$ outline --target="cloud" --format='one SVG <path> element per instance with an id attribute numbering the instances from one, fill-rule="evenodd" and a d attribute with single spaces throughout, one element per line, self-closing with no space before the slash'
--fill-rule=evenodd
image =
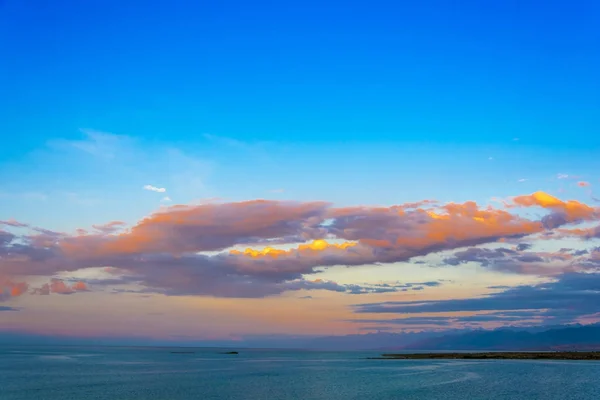
<path id="1" fill-rule="evenodd" d="M 120 135 L 89 129 L 80 129 L 80 132 L 84 134 L 84 138 L 80 140 L 53 140 L 48 143 L 49 147 L 61 150 L 73 150 L 85 153 L 94 157 L 108 161 L 116 158 L 129 150 L 134 141 L 132 138 L 125 135 Z"/>
<path id="2" fill-rule="evenodd" d="M 328 203 L 312 202 L 306 203 L 257 200 L 235 203 L 216 203 L 186 206 L 173 206 L 155 213 L 141 221 L 127 232 L 117 235 L 92 235 L 66 239 L 61 244 L 61 251 L 73 257 L 85 256 L 91 253 L 97 256 L 127 254 L 168 253 L 173 254 L 191 252 L 216 251 L 240 244 L 282 237 L 292 237 L 298 240 L 313 238 L 326 233 L 318 227 L 323 218 Z"/>
<path id="3" fill-rule="evenodd" d="M 161 202 L 166 203 L 166 202 L 170 202 L 172 201 L 170 197 L 168 196 L 166 196 L 162 198 L 161 201 Z"/>
<path id="4" fill-rule="evenodd" d="M 588 187 L 592 185 L 588 182 L 584 181 L 581 181 L 577 182 L 577 184 L 579 187 Z"/>
<path id="5" fill-rule="evenodd" d="M 529 179 L 523 178 L 522 178 L 518 180 L 518 182 L 522 182 L 521 183 L 526 181 Z"/>
<path id="6" fill-rule="evenodd" d="M 88 291 L 87 285 L 83 282 L 79 281 L 70 286 L 67 285 L 64 281 L 60 279 L 52 278 L 50 282 L 45 284 L 38 288 L 34 288 L 31 292 L 31 294 L 38 295 L 48 295 L 52 293 L 59 294 L 72 294 L 78 292 L 84 291 Z"/>
<path id="7" fill-rule="evenodd" d="M 12 227 L 23 228 L 25 228 L 29 226 L 30 225 L 14 220 L 15 219 L 10 219 L 8 220 L 0 220 L 0 225 L 4 225 Z"/>
<path id="8" fill-rule="evenodd" d="M 600 238 L 600 225 L 589 228 L 565 228 L 557 229 L 554 236 L 555 238 L 574 237 L 579 237 L 582 239 L 587 240 Z"/>
<path id="9" fill-rule="evenodd" d="M 12 297 L 18 297 L 27 292 L 29 285 L 25 282 L 18 282 L 13 280 L 9 278 L 0 276 L 0 301 L 5 301 Z"/>
<path id="10" fill-rule="evenodd" d="M 533 317 L 543 318 L 546 322 L 557 323 L 573 322 L 582 317 L 600 312 L 600 273 L 566 273 L 559 276 L 555 281 L 536 285 L 523 285 L 477 298 L 442 300 L 408 301 L 374 303 L 368 304 L 358 304 L 353 307 L 355 312 L 361 314 L 365 313 L 380 314 L 449 313 L 464 312 L 495 312 L 501 315 L 510 312 L 522 312 L 522 318 Z"/>
<path id="11" fill-rule="evenodd" d="M 434 316 L 410 317 L 387 319 L 351 319 L 346 321 L 351 322 L 365 324 L 377 324 L 407 326 L 416 326 L 425 328 L 432 327 L 447 328 L 465 324 L 472 325 L 478 325 L 492 322 L 505 324 L 518 325 L 522 324 L 529 325 L 529 321 L 539 319 L 540 315 L 534 311 L 528 311 L 522 312 L 496 312 L 463 316 Z"/>
<path id="12" fill-rule="evenodd" d="M 556 214 L 551 214 L 544 222 L 547 224 L 551 224 L 550 228 L 570 222 L 581 220 L 588 220 L 597 219 L 599 214 L 599 210 L 574 200 L 563 201 L 555 197 L 543 192 L 536 192 L 530 195 L 519 196 L 512 198 L 514 206 L 527 207 L 531 207 L 535 206 L 553 210 Z"/>
<path id="13" fill-rule="evenodd" d="M 106 234 L 111 234 L 116 232 L 123 228 L 126 224 L 124 222 L 120 221 L 114 221 L 101 225 L 94 225 L 92 226 L 93 228 L 101 233 Z"/>
<path id="14" fill-rule="evenodd" d="M 520 243 L 516 246 L 516 250 L 518 251 L 522 251 L 530 249 L 532 247 L 531 244 L 525 243 Z"/>
<path id="15" fill-rule="evenodd" d="M 0 312 L 5 311 L 19 311 L 19 309 L 11 307 L 4 306 L 0 306 Z"/>
<path id="16" fill-rule="evenodd" d="M 316 274 L 328 267 L 380 264 L 403 261 L 441 251 L 478 246 L 510 238 L 520 238 L 539 233 L 558 232 L 561 226 L 576 218 L 594 219 L 598 216 L 595 209 L 575 201 L 564 202 L 551 196 L 539 193 L 516 197 L 514 207 L 540 205 L 549 209 L 554 219 L 549 224 L 548 215 L 537 219 L 527 219 L 503 209 L 478 206 L 475 202 L 440 204 L 431 200 L 388 207 L 332 207 L 330 203 L 259 200 L 227 203 L 221 202 L 163 207 L 128 229 L 119 221 L 93 226 L 94 231 L 80 230 L 74 235 L 30 227 L 33 233 L 19 236 L 0 230 L 0 273 L 4 276 L 54 276 L 58 273 L 94 267 L 112 267 L 113 278 L 97 284 L 113 285 L 118 283 L 136 286 L 142 291 L 172 295 L 205 295 L 221 297 L 263 297 L 293 290 L 327 290 L 350 294 L 375 293 L 415 290 L 438 284 L 390 285 L 348 285 L 310 281 L 305 275 Z M 459 264 L 467 260 L 479 262 L 494 259 L 493 267 L 505 272 L 528 273 L 521 265 L 538 267 L 540 275 L 548 258 L 556 262 L 568 262 L 572 254 L 538 255 L 542 260 L 532 258 L 534 254 L 505 251 L 502 258 L 478 248 L 455 255 L 447 260 L 448 264 Z"/>
<path id="17" fill-rule="evenodd" d="M 484 248 L 472 247 L 456 252 L 450 257 L 444 259 L 442 263 L 455 266 L 471 262 L 477 263 L 483 267 L 502 272 L 535 275 L 556 275 L 565 272 L 582 270 L 586 270 L 585 257 L 577 258 L 573 254 L 561 251 L 557 252 L 533 252 L 519 251 L 519 245 L 516 250 L 505 248 Z"/>
<path id="18" fill-rule="evenodd" d="M 79 281 L 74 283 L 71 288 L 76 291 L 88 291 L 87 285 L 83 282 Z"/>
<path id="19" fill-rule="evenodd" d="M 166 191 L 166 189 L 165 188 L 161 188 L 150 185 L 147 185 L 143 186 L 143 189 L 150 191 L 156 192 L 159 193 L 165 193 Z"/>
<path id="20" fill-rule="evenodd" d="M 14 240 L 15 236 L 9 232 L 1 230 L 0 231 L 0 245 L 4 245 L 5 246 L 9 244 Z"/>

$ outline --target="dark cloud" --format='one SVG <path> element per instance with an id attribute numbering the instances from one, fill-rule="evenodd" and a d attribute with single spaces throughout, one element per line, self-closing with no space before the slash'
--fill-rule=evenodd
<path id="1" fill-rule="evenodd" d="M 539 316 L 549 320 L 564 322 L 571 322 L 582 316 L 594 314 L 600 312 L 600 273 L 565 273 L 553 282 L 536 285 L 528 285 L 511 288 L 498 293 L 492 293 L 480 298 L 444 300 L 388 302 L 355 305 L 354 309 L 356 313 L 381 313 L 404 314 L 427 313 L 472 312 L 492 311 L 506 316 L 508 311 L 531 311 L 522 315 L 524 319 L 528 314 L 530 317 Z"/>
<path id="2" fill-rule="evenodd" d="M 378 324 L 391 324 L 404 325 L 406 326 L 411 325 L 415 325 L 419 326 L 424 325 L 430 325 L 447 326 L 451 324 L 451 319 L 444 317 L 406 317 L 408 318 L 394 319 L 383 320 L 375 319 L 366 319 L 346 320 L 349 322 L 359 323 Z"/>
<path id="3" fill-rule="evenodd" d="M 361 331 L 378 331 L 382 332 L 389 331 L 393 331 L 397 329 L 393 327 L 379 326 L 375 325 L 377 326 L 364 326 L 357 328 Z"/>
<path id="4" fill-rule="evenodd" d="M 545 229 L 553 229 L 565 225 L 570 221 L 568 217 L 565 213 L 556 212 L 550 214 L 543 217 L 541 221 Z"/>
<path id="5" fill-rule="evenodd" d="M 17 308 L 10 307 L 4 306 L 0 306 L 0 312 L 5 311 L 19 311 L 19 309 Z"/>
<path id="6" fill-rule="evenodd" d="M 392 285 L 388 284 L 341 284 L 331 281 L 319 279 L 310 280 L 299 277 L 293 280 L 273 280 L 268 277 L 241 277 L 237 275 L 228 275 L 224 276 L 219 274 L 212 277 L 207 276 L 199 277 L 199 281 L 193 280 L 186 281 L 186 287 L 177 278 L 172 287 L 168 286 L 170 282 L 168 277 L 160 277 L 156 283 L 147 279 L 141 280 L 133 276 L 125 277 L 123 282 L 134 283 L 144 288 L 139 290 L 117 290 L 118 293 L 128 292 L 133 293 L 158 293 L 172 296 L 185 295 L 206 295 L 220 297 L 257 298 L 277 295 L 287 291 L 310 290 L 323 290 L 349 294 L 391 293 L 401 291 L 406 291 L 407 284 Z M 103 285 L 105 281 L 97 279 L 92 282 L 96 285 Z M 115 280 L 109 279 L 110 284 L 114 284 Z"/>
<path id="7" fill-rule="evenodd" d="M 527 243 L 520 243 L 516 246 L 516 250 L 518 251 L 522 251 L 530 249 L 532 246 L 531 244 Z"/>
<path id="8" fill-rule="evenodd" d="M 500 313 L 491 313 L 468 316 L 435 316 L 411 317 L 388 319 L 358 319 L 346 320 L 350 322 L 365 324 L 373 324 L 392 325 L 409 326 L 434 325 L 440 327 L 456 326 L 461 324 L 486 323 L 490 322 L 515 323 L 521 322 L 525 319 L 530 319 L 538 315 L 531 312 L 502 312 Z"/>
<path id="9" fill-rule="evenodd" d="M 511 255 L 518 254 L 514 251 L 506 248 L 491 249 L 487 248 L 477 248 L 473 247 L 462 251 L 457 252 L 451 257 L 444 259 L 444 263 L 446 264 L 455 266 L 469 262 L 475 262 L 479 263 L 483 266 L 488 266 L 496 260 L 501 259 L 507 259 L 507 254 Z"/>
<path id="10" fill-rule="evenodd" d="M 126 225 L 125 222 L 119 221 L 113 221 L 106 224 L 100 225 L 93 225 L 92 227 L 96 230 L 104 234 L 111 234 L 117 232 L 122 229 Z"/>
<path id="11" fill-rule="evenodd" d="M 574 272 L 595 268 L 589 264 L 589 257 L 581 257 L 589 254 L 589 250 L 577 251 L 571 251 L 571 249 L 562 249 L 557 252 L 552 253 L 544 252 L 521 252 L 505 248 L 492 248 L 473 247 L 460 251 L 456 252 L 450 257 L 444 258 L 443 264 L 455 266 L 470 262 L 475 262 L 483 267 L 502 272 L 545 276 L 546 275 L 555 275 L 564 272 Z"/>
<path id="12" fill-rule="evenodd" d="M 0 231 L 0 249 L 5 246 L 6 246 L 12 242 L 14 239 L 15 237 L 16 236 L 8 232 L 1 230 Z"/>
<path id="13" fill-rule="evenodd" d="M 580 256 L 584 255 L 589 254 L 589 251 L 586 249 L 582 249 L 584 250 L 576 250 L 571 253 L 574 256 Z"/>

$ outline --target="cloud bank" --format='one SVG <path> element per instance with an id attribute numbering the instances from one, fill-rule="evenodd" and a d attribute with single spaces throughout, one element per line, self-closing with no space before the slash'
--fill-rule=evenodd
<path id="1" fill-rule="evenodd" d="M 478 298 L 425 301 L 406 301 L 359 304 L 354 307 L 355 312 L 359 314 L 408 314 L 431 313 L 484 312 L 491 312 L 491 314 L 478 315 L 470 317 L 461 317 L 445 316 L 428 319 L 446 322 L 467 321 L 491 321 L 506 320 L 506 316 L 518 316 L 518 321 L 533 319 L 543 319 L 546 323 L 559 324 L 573 322 L 584 316 L 593 315 L 600 313 L 600 273 L 564 273 L 551 282 L 534 285 L 525 285 L 507 289 Z M 403 319 L 391 319 L 387 323 L 400 323 L 411 321 Z M 380 323 L 387 322 L 382 320 L 376 320 Z M 596 256 L 596 260 L 600 261 L 600 257 Z M 361 320 L 361 322 L 374 322 Z"/>
<path id="2" fill-rule="evenodd" d="M 597 221 L 600 210 L 574 200 L 564 201 L 542 192 L 508 199 L 504 208 L 483 207 L 473 202 L 441 204 L 431 200 L 387 207 L 334 207 L 331 203 L 261 200 L 164 207 L 128 228 L 120 221 L 94 225 L 91 230 L 82 229 L 73 234 L 56 232 L 15 221 L 4 221 L 5 230 L 0 230 L 0 276 L 21 278 L 22 283 L 34 276 L 48 276 L 94 267 L 110 267 L 111 278 L 95 281 L 97 285 L 131 285 L 141 292 L 161 293 L 167 295 L 203 295 L 219 297 L 264 297 L 296 290 L 326 290 L 351 294 L 395 292 L 409 288 L 400 286 L 346 285 L 306 277 L 332 266 L 355 266 L 398 262 L 438 252 L 464 248 L 445 261 L 448 266 L 473 261 L 504 272 L 549 275 L 592 268 L 595 263 L 590 254 L 575 259 L 573 254 L 539 254 L 525 251 L 526 245 L 519 250 L 503 249 L 481 249 L 482 245 L 523 238 L 532 235 L 565 232 L 567 225 L 584 221 Z M 67 294 L 86 289 L 83 285 L 69 286 L 52 281 L 48 285 L 34 290 L 36 294 L 56 293 Z M 538 219 L 528 219 L 512 211 L 526 207 L 537 207 L 547 212 Z M 552 262 L 563 263 L 552 274 Z M 9 291 L 19 292 L 23 289 L 7 286 Z M 428 286 L 422 285 L 409 290 L 420 290 Z M 17 234 L 17 229 L 29 232 Z"/>

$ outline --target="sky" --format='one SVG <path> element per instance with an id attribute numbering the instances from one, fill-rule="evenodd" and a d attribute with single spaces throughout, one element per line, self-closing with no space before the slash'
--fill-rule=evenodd
<path id="1" fill-rule="evenodd" d="M 600 183 L 600 79 L 600 5 L 597 1 L 495 2 L 433 0 L 424 2 L 294 2 L 28 1 L 0 0 L 0 229 L 0 331 L 73 337 L 140 337 L 167 340 L 238 340 L 257 335 L 327 335 L 594 322 L 600 320 L 600 194 L 594 191 Z"/>

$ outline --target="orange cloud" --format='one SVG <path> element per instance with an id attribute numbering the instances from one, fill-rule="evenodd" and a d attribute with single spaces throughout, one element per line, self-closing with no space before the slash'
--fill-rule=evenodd
<path id="1" fill-rule="evenodd" d="M 288 250 L 284 250 L 267 247 L 261 250 L 257 250 L 248 248 L 242 252 L 237 250 L 231 250 L 229 254 L 236 255 L 244 255 L 252 258 L 267 257 L 277 258 L 281 256 L 287 256 L 298 253 L 314 252 L 318 252 L 333 249 L 341 249 L 343 250 L 358 245 L 354 242 L 346 242 L 339 244 L 331 244 L 322 239 L 318 239 L 309 244 L 301 244 L 296 248 Z"/>
<path id="2" fill-rule="evenodd" d="M 86 291 L 88 290 L 87 285 L 83 282 L 79 281 L 79 282 L 74 283 L 71 288 L 76 291 Z"/>
<path id="3" fill-rule="evenodd" d="M 27 283 L 23 282 L 16 282 L 10 279 L 6 278 L 0 278 L 0 300 L 2 300 L 3 295 L 10 297 L 16 297 L 20 296 L 25 293 L 26 293 L 29 287 Z"/>
<path id="4" fill-rule="evenodd" d="M 489 208 L 482 209 L 474 201 L 461 204 L 452 203 L 433 209 L 417 209 L 407 211 L 394 207 L 371 210 L 357 209 L 354 215 L 346 211 L 343 218 L 336 220 L 332 225 L 332 233 L 341 238 L 348 240 L 355 240 L 363 245 L 378 248 L 405 250 L 409 256 L 410 252 L 434 251 L 439 249 L 477 242 L 495 241 L 501 238 L 536 233 L 544 229 L 540 221 L 533 221 L 521 218 L 506 211 Z"/>
<path id="5" fill-rule="evenodd" d="M 589 228 L 561 228 L 556 230 L 556 235 L 553 236 L 554 238 L 571 237 L 569 236 L 580 237 L 584 239 L 600 238 L 600 225 L 595 227 Z"/>
<path id="6" fill-rule="evenodd" d="M 59 294 L 72 294 L 79 291 L 88 291 L 87 285 L 81 281 L 76 282 L 72 286 L 68 286 L 64 281 L 60 279 L 52 278 L 50 282 L 45 284 L 38 288 L 34 288 L 31 293 L 35 295 L 48 295 L 52 293 Z"/>
<path id="7" fill-rule="evenodd" d="M 179 205 L 166 208 L 144 219 L 128 231 L 117 235 L 86 235 L 61 242 L 61 247 L 67 254 L 88 256 L 90 252 L 95 255 L 153 253 L 178 253 L 221 250 L 254 239 L 270 239 L 289 235 L 309 238 L 316 235 L 315 226 L 321 222 L 328 203 L 321 202 L 310 202 L 306 203 L 256 200 L 234 203 L 216 203 L 188 206 Z"/>
<path id="8" fill-rule="evenodd" d="M 312 267 L 334 265 L 359 265 L 371 263 L 405 261 L 413 257 L 441 250 L 496 241 L 504 237 L 523 236 L 544 231 L 543 224 L 539 221 L 532 221 L 513 215 L 506 211 L 487 208 L 482 210 L 474 201 L 461 204 L 452 203 L 440 207 L 436 210 L 419 208 L 412 210 L 405 210 L 397 206 L 370 208 L 359 207 L 353 208 L 335 209 L 328 215 L 339 215 L 329 226 L 330 233 L 337 238 L 347 240 L 341 244 L 331 244 L 324 240 L 317 240 L 309 244 L 301 244 L 290 250 L 286 250 L 269 247 L 262 249 L 249 248 L 244 251 L 232 250 L 229 255 L 245 257 L 262 261 L 255 265 L 246 262 L 238 265 L 244 271 L 260 269 L 264 271 L 280 266 L 281 270 L 310 272 Z"/>
<path id="9" fill-rule="evenodd" d="M 573 221 L 581 219 L 592 219 L 598 217 L 598 210 L 574 200 L 563 201 L 544 192 L 539 191 L 530 195 L 520 196 L 513 198 L 514 205 L 528 207 L 537 206 L 564 213 L 568 217 L 569 221 Z"/>
<path id="10" fill-rule="evenodd" d="M 61 271 L 72 271 L 89 267 L 113 267 L 115 274 L 103 284 L 134 283 L 149 291 L 173 295 L 209 294 L 219 297 L 259 297 L 305 287 L 304 276 L 334 265 L 362 265 L 398 262 L 441 251 L 473 246 L 550 231 L 554 232 L 568 222 L 598 218 L 597 210 L 577 201 L 563 201 L 542 191 L 529 195 L 514 197 L 507 210 L 480 206 L 472 201 L 441 205 L 431 200 L 387 207 L 368 207 L 364 206 L 336 208 L 325 202 L 294 202 L 262 200 L 166 207 L 144 219 L 130 229 L 123 231 L 119 222 L 95 226 L 95 233 L 71 235 L 40 230 L 35 235 L 18 237 L 11 233 L 0 231 L 0 274 L 7 276 L 51 276 Z M 86 289 L 83 282 L 70 287 L 60 280 L 33 291 L 39 294 L 72 292 Z M 539 206 L 553 211 L 539 220 L 525 218 L 510 212 L 512 207 L 526 207 Z M 246 250 L 207 254 L 241 245 L 249 246 Z M 326 290 L 346 290 L 344 286 L 328 284 Z M 272 243 L 291 245 L 291 249 L 280 249 Z"/>

